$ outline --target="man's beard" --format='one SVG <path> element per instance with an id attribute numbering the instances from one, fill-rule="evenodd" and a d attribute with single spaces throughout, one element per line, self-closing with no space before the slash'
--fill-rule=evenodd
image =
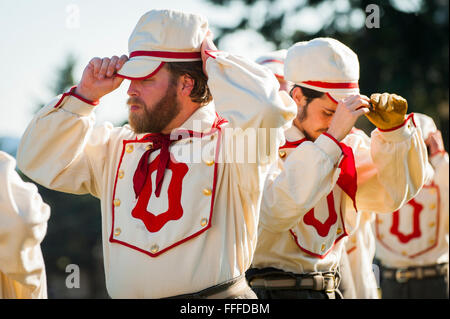
<path id="1" fill-rule="evenodd" d="M 127 101 L 127 105 L 137 105 L 142 107 L 144 114 L 137 114 L 137 112 L 129 111 L 129 123 L 131 127 L 136 134 L 145 133 L 161 133 L 168 125 L 180 112 L 180 106 L 177 100 L 176 87 L 172 85 L 170 85 L 164 97 L 149 110 L 144 101 L 138 97 L 130 97 Z"/>
<path id="2" fill-rule="evenodd" d="M 300 124 L 304 122 L 307 119 L 308 115 L 308 111 L 307 113 L 309 103 L 307 103 L 302 109 L 298 116 L 298 120 L 300 123 Z M 299 129 L 304 135 L 307 140 L 312 141 L 314 141 L 318 138 L 316 138 L 311 135 L 304 129 L 299 127 Z M 323 128 L 316 131 L 318 133 L 322 133 L 327 131 L 328 130 L 327 128 Z"/>

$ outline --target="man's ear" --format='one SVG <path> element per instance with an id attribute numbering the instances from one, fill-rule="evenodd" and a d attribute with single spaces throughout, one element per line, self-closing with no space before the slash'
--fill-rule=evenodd
<path id="1" fill-rule="evenodd" d="M 181 92 L 182 95 L 185 96 L 189 97 L 194 87 L 195 81 L 193 78 L 186 74 L 183 75 L 179 77 L 179 85 Z"/>
<path id="2" fill-rule="evenodd" d="M 295 87 L 292 91 L 292 97 L 295 102 L 296 102 L 297 106 L 303 106 L 306 102 L 306 98 L 303 93 L 301 89 L 299 87 Z"/>

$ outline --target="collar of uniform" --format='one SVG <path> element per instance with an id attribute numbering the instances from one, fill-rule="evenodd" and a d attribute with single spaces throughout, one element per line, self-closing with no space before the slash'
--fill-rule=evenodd
<path id="1" fill-rule="evenodd" d="M 286 130 L 285 131 L 285 137 L 288 142 L 295 142 L 305 138 L 304 134 L 293 124 L 292 125 L 292 126 Z"/>
<path id="2" fill-rule="evenodd" d="M 181 127 L 177 128 L 177 130 L 187 130 L 197 132 L 201 132 L 210 131 L 213 125 L 216 118 L 215 106 L 213 102 L 199 108 L 185 121 Z M 137 140 L 141 140 L 145 136 L 150 133 L 142 133 L 137 135 Z"/>

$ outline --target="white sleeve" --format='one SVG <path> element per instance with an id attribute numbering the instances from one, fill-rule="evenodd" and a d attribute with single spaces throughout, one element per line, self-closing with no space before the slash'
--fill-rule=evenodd
<path id="1" fill-rule="evenodd" d="M 313 208 L 320 199 L 330 193 L 334 187 L 339 176 L 340 170 L 337 165 L 342 154 L 341 150 L 337 143 L 323 133 L 315 142 L 304 142 L 291 152 L 283 164 L 279 159 L 279 166 L 273 168 L 265 183 L 261 212 L 261 222 L 267 229 L 275 231 L 285 231 L 293 227 L 303 215 Z"/>
<path id="2" fill-rule="evenodd" d="M 284 92 L 278 92 L 279 84 L 274 75 L 267 69 L 249 60 L 224 52 L 218 52 L 207 59 L 206 66 L 208 77 L 208 85 L 214 100 L 217 113 L 228 121 L 229 125 L 225 128 L 223 154 L 225 154 L 224 162 L 233 163 L 233 171 L 242 183 L 238 186 L 250 192 L 262 191 L 263 184 L 258 176 L 265 176 L 270 164 L 276 161 L 278 148 L 284 141 L 283 131 L 289 126 L 296 115 L 297 109 L 296 103 Z"/>
<path id="3" fill-rule="evenodd" d="M 10 279 L 24 285 L 23 292 L 27 291 L 32 293 L 29 297 L 38 296 L 46 296 L 45 268 L 40 245 L 47 231 L 47 224 L 50 214 L 50 207 L 43 202 L 35 184 L 23 182 L 15 170 L 15 162 L 13 158 L 0 151 L 0 272 Z M 41 293 L 44 287 L 45 293 Z"/>
<path id="4" fill-rule="evenodd" d="M 99 181 L 101 177 L 107 152 L 107 147 L 110 135 L 113 128 L 111 124 L 107 123 L 102 126 L 94 128 L 95 116 L 92 105 L 66 92 L 61 96 L 57 97 L 42 109 L 33 119 L 27 128 L 21 140 L 17 154 L 17 161 L 19 169 L 34 181 L 48 188 L 59 191 L 77 194 L 91 193 L 98 198 L 101 192 Z"/>
<path id="5" fill-rule="evenodd" d="M 412 118 L 409 118 L 402 127 L 385 133 L 375 128 L 371 135 L 370 143 L 362 140 L 353 148 L 357 167 L 358 185 L 356 197 L 356 202 L 358 210 L 370 211 L 380 213 L 389 213 L 398 209 L 417 194 L 423 186 L 427 176 L 426 171 L 428 159 L 426 147 L 421 135 L 421 131 L 417 129 Z M 352 203 L 347 203 L 349 209 Z"/>

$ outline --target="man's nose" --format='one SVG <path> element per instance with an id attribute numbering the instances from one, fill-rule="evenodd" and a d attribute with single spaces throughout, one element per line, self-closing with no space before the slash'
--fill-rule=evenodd
<path id="1" fill-rule="evenodd" d="M 131 80 L 128 90 L 127 89 L 127 94 L 130 96 L 138 96 L 139 94 L 138 84 L 137 81 L 133 80 Z"/>

